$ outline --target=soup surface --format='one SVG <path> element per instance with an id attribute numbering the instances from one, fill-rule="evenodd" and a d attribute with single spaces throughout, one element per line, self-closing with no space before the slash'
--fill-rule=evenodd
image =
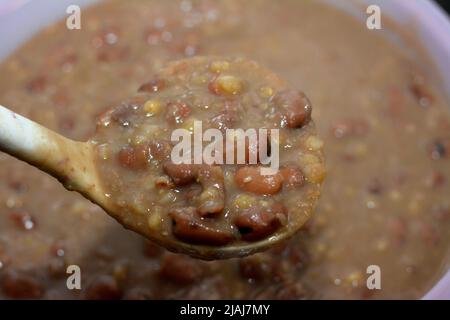
<path id="1" fill-rule="evenodd" d="M 199 55 L 241 56 L 260 62 L 288 81 L 292 87 L 304 90 L 312 102 L 320 136 L 324 138 L 328 172 L 319 206 L 314 217 L 295 238 L 269 251 L 240 259 L 206 262 L 167 252 L 120 225 L 78 194 L 68 192 L 52 178 L 4 154 L 0 155 L 0 295 L 5 298 L 193 298 L 273 298 L 286 299 L 309 298 L 419 298 L 438 280 L 446 268 L 450 228 L 450 133 L 450 116 L 443 95 L 431 81 L 426 63 L 393 44 L 383 33 L 366 29 L 365 23 L 316 1 L 270 0 L 240 1 L 124 1 L 112 0 L 82 11 L 82 30 L 67 30 L 63 22 L 44 30 L 0 65 L 0 103 L 73 139 L 86 140 L 93 136 L 96 122 L 103 113 L 128 97 L 167 61 Z M 82 290 L 67 290 L 65 266 L 79 265 L 82 271 Z M 381 268 L 381 290 L 367 290 L 367 267 L 375 264 Z"/>

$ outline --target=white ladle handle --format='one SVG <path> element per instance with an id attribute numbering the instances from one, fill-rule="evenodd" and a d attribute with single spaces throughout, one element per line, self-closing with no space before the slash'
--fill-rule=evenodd
<path id="1" fill-rule="evenodd" d="M 84 193 L 87 191 L 92 192 L 92 186 L 98 186 L 96 171 L 93 162 L 93 154 L 91 145 L 89 143 L 73 141 L 58 134 L 4 107 L 0 105 L 0 150 L 7 153 L 40 169 L 50 174 L 59 180 L 66 188 Z"/>
<path id="2" fill-rule="evenodd" d="M 67 159 L 67 154 L 61 149 L 65 146 L 76 142 L 68 139 L 0 105 L 0 150 L 41 169 L 51 174 L 59 179 L 63 173 L 61 164 Z"/>
<path id="3" fill-rule="evenodd" d="M 0 150 L 1 150 L 15 157 L 35 165 L 50 161 L 58 156 L 58 147 L 50 137 L 54 138 L 56 134 L 34 122 L 0 105 Z"/>

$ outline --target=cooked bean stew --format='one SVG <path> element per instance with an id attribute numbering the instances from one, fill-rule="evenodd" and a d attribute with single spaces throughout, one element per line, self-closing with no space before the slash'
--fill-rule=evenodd
<path id="1" fill-rule="evenodd" d="M 65 20 L 45 29 L 0 65 L 0 103 L 68 137 L 85 141 L 94 135 L 96 119 L 135 92 L 144 82 L 151 91 L 163 85 L 151 77 L 169 61 L 200 55 L 243 56 L 257 61 L 287 80 L 291 88 L 301 88 L 312 100 L 318 133 L 324 140 L 327 174 L 316 212 L 297 236 L 271 250 L 244 258 L 207 262 L 168 252 L 123 227 L 78 194 L 68 192 L 56 181 L 39 171 L 4 154 L 0 155 L 0 292 L 1 298 L 151 299 L 172 298 L 195 299 L 261 299 L 338 298 L 342 299 L 421 298 L 447 270 L 450 239 L 450 120 L 449 108 L 431 65 L 405 37 L 397 37 L 406 43 L 401 47 L 384 35 L 397 28 L 383 14 L 383 32 L 366 29 L 366 23 L 319 1 L 278 0 L 239 1 L 235 0 L 164 1 L 156 0 L 110 0 L 82 11 L 82 30 L 67 30 Z M 291 187 L 301 190 L 306 174 L 286 165 L 281 192 Z M 67 290 L 65 271 L 68 265 L 79 265 L 82 272 L 82 290 Z M 382 273 L 382 290 L 367 290 L 368 265 L 379 265 Z M 132 178 L 138 171 L 121 167 Z M 240 191 L 244 195 L 259 198 L 263 196 Z M 164 145 L 157 145 L 151 150 L 159 150 L 164 150 Z M 226 123 L 226 116 L 221 116 L 217 122 Z M 124 158 L 123 163 L 140 163 Z M 201 189 L 195 183 L 186 187 Z M 117 161 L 117 153 L 108 161 Z M 251 122 L 252 114 L 244 119 Z"/>
<path id="2" fill-rule="evenodd" d="M 289 88 L 280 78 L 251 61 L 239 58 L 201 57 L 173 62 L 140 87 L 137 95 L 100 116 L 95 137 L 91 141 L 96 145 L 98 156 L 98 168 L 110 198 L 115 201 L 123 221 L 138 226 L 145 223 L 144 234 L 158 233 L 168 237 L 174 236 L 183 242 L 211 246 L 222 246 L 238 242 L 252 242 L 262 240 L 304 223 L 314 210 L 325 174 L 325 168 L 322 151 L 323 141 L 316 136 L 314 125 L 311 119 L 312 107 L 307 97 L 300 91 Z M 219 134 L 217 144 L 201 142 L 201 150 L 215 145 L 212 155 L 221 154 L 208 164 L 206 157 L 195 162 L 194 143 L 199 133 L 201 138 L 212 128 Z M 172 135 L 179 127 L 186 130 L 190 147 L 186 150 L 188 162 L 177 163 L 172 152 L 179 141 L 172 139 Z M 279 165 L 269 174 L 264 174 L 260 156 L 264 144 L 266 158 L 269 152 L 279 157 Z M 255 130 L 255 136 L 242 137 L 244 143 L 238 145 L 237 132 L 229 129 Z M 232 136 L 232 145 L 230 149 L 225 142 Z M 266 135 L 258 135 L 259 129 L 267 130 Z M 269 134 L 276 130 L 277 140 Z M 202 127 L 198 130 L 194 129 L 196 124 Z M 240 163 L 238 151 L 242 153 Z"/>

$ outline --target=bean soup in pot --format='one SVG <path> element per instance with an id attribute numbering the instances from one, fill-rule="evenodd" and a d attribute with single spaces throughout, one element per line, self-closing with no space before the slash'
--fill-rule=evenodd
<path id="1" fill-rule="evenodd" d="M 94 136 L 96 122 L 119 101 L 124 101 L 169 61 L 196 56 L 218 56 L 241 57 L 259 62 L 287 80 L 292 88 L 302 89 L 312 102 L 318 133 L 325 140 L 324 149 L 327 160 L 327 176 L 315 215 L 296 236 L 275 248 L 244 258 L 207 262 L 168 252 L 123 227 L 81 196 L 67 191 L 51 177 L 4 154 L 0 154 L 0 298 L 127 299 L 179 298 L 184 299 L 264 299 L 337 298 L 346 299 L 421 298 L 446 271 L 450 235 L 450 113 L 443 93 L 433 80 L 432 68 L 424 58 L 393 42 L 381 32 L 367 29 L 365 23 L 321 2 L 288 0 L 214 1 L 109 0 L 82 11 L 82 30 L 68 30 L 64 20 L 43 30 L 0 65 L 0 103 L 68 137 L 84 141 Z M 82 290 L 68 290 L 66 286 L 66 267 L 77 264 L 82 270 Z M 366 285 L 368 266 L 381 268 L 381 290 L 369 290 Z M 123 166 L 133 166 L 131 159 L 124 143 L 121 157 Z"/>

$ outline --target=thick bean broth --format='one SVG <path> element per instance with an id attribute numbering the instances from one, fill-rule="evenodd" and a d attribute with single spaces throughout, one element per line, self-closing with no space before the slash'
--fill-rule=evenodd
<path id="1" fill-rule="evenodd" d="M 448 249 L 450 214 L 449 191 L 450 117 L 443 96 L 431 83 L 421 64 L 411 60 L 407 54 L 377 32 L 367 30 L 364 23 L 315 1 L 120 1 L 112 0 L 83 11 L 82 31 L 68 31 L 62 22 L 43 31 L 1 65 L 0 93 L 0 103 L 69 137 L 85 140 L 92 136 L 98 116 L 131 94 L 167 61 L 194 55 L 244 56 L 262 63 L 286 79 L 294 87 L 305 91 L 313 103 L 319 132 L 325 140 L 328 175 L 315 217 L 296 238 L 270 251 L 245 258 L 226 261 L 204 262 L 166 252 L 123 228 L 79 195 L 67 192 L 61 185 L 41 172 L 5 155 L 0 157 L 0 296 L 7 298 L 358 298 L 419 298 L 443 273 Z M 80 292 L 66 290 L 65 266 L 75 263 L 81 267 L 84 287 Z M 380 265 L 382 272 L 382 290 L 366 290 L 366 270 L 369 265 Z"/>
<path id="2" fill-rule="evenodd" d="M 97 154 L 97 165 L 105 189 L 120 214 L 120 219 L 152 239 L 152 235 L 210 247 L 218 247 L 236 243 L 247 246 L 299 228 L 308 219 L 315 208 L 325 174 L 323 142 L 315 133 L 311 103 L 303 92 L 289 88 L 282 79 L 253 61 L 240 58 L 198 57 L 172 62 L 138 89 L 138 94 L 108 111 L 100 117 L 95 135 L 91 141 L 95 146 Z M 210 133 L 214 138 L 203 141 Z M 215 258 L 209 254 L 206 258 Z"/>

